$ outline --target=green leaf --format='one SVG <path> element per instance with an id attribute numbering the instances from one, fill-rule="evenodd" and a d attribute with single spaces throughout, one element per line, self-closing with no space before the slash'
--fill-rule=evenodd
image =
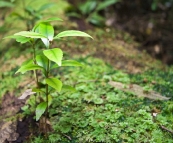
<path id="1" fill-rule="evenodd" d="M 46 92 L 42 90 L 37 88 L 33 88 L 32 91 L 38 93 L 44 93 Z M 40 88 L 40 87 L 39 86 L 39 88 Z"/>
<path id="2" fill-rule="evenodd" d="M 107 0 L 103 2 L 100 2 L 96 9 L 98 11 L 102 10 L 109 6 L 114 4 L 120 1 L 121 0 Z"/>
<path id="3" fill-rule="evenodd" d="M 43 22 L 47 22 L 58 21 L 64 21 L 62 19 L 53 17 L 46 20 L 41 21 Z"/>
<path id="4" fill-rule="evenodd" d="M 62 86 L 62 82 L 56 78 L 48 78 L 44 80 L 46 81 L 46 83 L 53 88 L 59 92 L 61 91 Z"/>
<path id="5" fill-rule="evenodd" d="M 84 32 L 76 30 L 68 30 L 66 31 L 60 32 L 59 34 L 54 37 L 54 39 L 63 38 L 61 37 L 75 36 L 88 37 L 93 39 L 90 35 Z"/>
<path id="6" fill-rule="evenodd" d="M 82 3 L 83 4 L 79 5 L 79 9 L 82 13 L 84 15 L 90 14 L 95 8 L 97 4 L 97 1 L 91 0 L 93 1 L 89 1 Z"/>
<path id="7" fill-rule="evenodd" d="M 29 109 L 29 105 L 26 105 L 20 108 L 24 111 L 25 111 Z"/>
<path id="8" fill-rule="evenodd" d="M 42 115 L 43 115 L 46 110 L 47 106 L 47 103 L 45 102 L 43 102 L 39 104 L 36 108 L 36 121 L 38 121 Z"/>
<path id="9" fill-rule="evenodd" d="M 7 36 L 2 39 L 8 39 L 13 38 L 11 39 L 15 39 L 19 36 L 10 35 L 12 36 Z"/>
<path id="10" fill-rule="evenodd" d="M 84 66 L 82 64 L 74 60 L 64 60 L 63 62 L 62 60 L 62 65 L 60 66 L 75 66 L 73 67 Z M 52 66 L 51 69 L 53 69 L 58 67 L 60 67 L 56 64 Z"/>
<path id="11" fill-rule="evenodd" d="M 79 66 L 84 66 L 82 64 L 74 60 L 65 60 L 63 61 L 62 62 L 62 66 L 76 66 L 74 67 Z"/>
<path id="12" fill-rule="evenodd" d="M 11 39 L 16 39 L 16 41 L 21 43 L 22 44 L 27 42 L 30 41 L 30 38 L 16 35 L 11 35 L 13 36 L 9 36 L 2 38 L 4 39 L 13 38 Z"/>
<path id="13" fill-rule="evenodd" d="M 80 18 L 79 19 L 82 17 L 79 13 L 75 12 L 70 12 L 66 14 L 68 17 Z"/>
<path id="14" fill-rule="evenodd" d="M 16 37 L 16 41 L 21 43 L 22 44 L 26 43 L 26 42 L 30 41 L 30 38 L 21 36 L 20 35 L 17 39 Z"/>
<path id="15" fill-rule="evenodd" d="M 43 20 L 38 23 L 33 27 L 32 31 L 35 32 L 39 33 L 39 27 L 40 23 L 46 23 L 54 21 L 63 21 L 63 20 L 59 18 L 53 18 L 55 17 L 51 18 L 50 18 L 46 20 Z"/>
<path id="16" fill-rule="evenodd" d="M 45 36 L 47 38 L 41 38 L 41 39 L 47 48 L 48 48 L 50 44 L 49 45 L 49 41 L 52 41 L 54 36 L 54 28 L 49 24 L 51 23 L 44 22 L 42 23 L 40 23 L 39 26 L 39 33 Z"/>
<path id="17" fill-rule="evenodd" d="M 159 4 L 157 2 L 153 2 L 151 5 L 151 8 L 154 12 L 157 8 L 157 4 Z"/>
<path id="18" fill-rule="evenodd" d="M 39 33 L 39 24 L 41 23 L 37 23 L 33 28 L 31 31 L 37 33 Z"/>
<path id="19" fill-rule="evenodd" d="M 43 55 L 37 55 L 36 57 L 36 61 L 38 65 L 42 67 L 46 70 L 47 68 L 48 62 L 48 58 L 42 54 Z"/>
<path id="20" fill-rule="evenodd" d="M 55 3 L 47 3 L 43 5 L 36 11 L 40 12 L 45 10 L 55 5 L 53 4 Z"/>
<path id="21" fill-rule="evenodd" d="M 62 50 L 58 48 L 53 48 L 55 49 L 44 50 L 43 52 L 46 57 L 50 60 L 56 63 L 57 64 L 59 65 L 57 66 L 61 66 L 63 54 Z"/>
<path id="22" fill-rule="evenodd" d="M 105 18 L 97 13 L 98 12 L 96 12 L 92 13 L 92 14 L 88 19 L 87 17 L 87 21 L 88 21 L 93 24 L 99 26 L 103 26 L 105 22 Z"/>
<path id="23" fill-rule="evenodd" d="M 6 1 L 1 0 L 0 3 L 0 7 L 14 7 L 14 4 L 11 3 Z"/>
<path id="24" fill-rule="evenodd" d="M 62 90 L 64 91 L 68 91 L 75 92 L 77 90 L 73 87 L 68 85 L 63 85 Z"/>
<path id="25" fill-rule="evenodd" d="M 34 11 L 33 7 L 29 6 L 27 6 L 26 5 L 25 10 L 28 14 L 35 14 L 35 9 Z"/>
<path id="26" fill-rule="evenodd" d="M 103 99 L 99 98 L 95 98 L 97 99 L 94 99 L 94 103 L 97 104 L 102 104 L 103 103 Z"/>
<path id="27" fill-rule="evenodd" d="M 53 40 L 54 34 L 54 28 L 53 27 L 50 23 L 46 22 L 42 22 L 44 23 L 40 23 L 39 28 L 39 33 L 45 36 L 46 38 L 47 36 L 47 40 L 48 38 L 51 42 Z"/>
<path id="28" fill-rule="evenodd" d="M 32 63 L 25 65 L 20 67 L 17 71 L 16 73 L 21 72 L 22 74 L 28 71 L 32 70 L 43 69 L 41 66 L 36 65 Z"/>
<path id="29" fill-rule="evenodd" d="M 13 34 L 16 35 L 17 35 L 25 37 L 34 38 L 46 38 L 46 36 L 42 35 L 42 34 L 30 31 L 22 31 L 17 33 Z"/>
<path id="30" fill-rule="evenodd" d="M 51 95 L 48 95 L 48 105 L 49 107 L 52 103 L 52 99 L 53 100 Z"/>
<path id="31" fill-rule="evenodd" d="M 21 66 L 26 66 L 24 65 L 32 64 L 33 63 L 33 59 L 29 59 L 25 61 L 24 61 Z"/>

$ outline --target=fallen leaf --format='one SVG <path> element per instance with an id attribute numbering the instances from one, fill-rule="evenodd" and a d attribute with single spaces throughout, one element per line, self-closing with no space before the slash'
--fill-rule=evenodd
<path id="1" fill-rule="evenodd" d="M 154 91 L 150 91 L 146 93 L 144 92 L 143 87 L 139 86 L 140 85 L 133 84 L 127 85 L 119 82 L 111 81 L 107 84 L 109 84 L 114 87 L 120 90 L 127 92 L 131 92 L 133 93 L 139 97 L 144 97 L 155 100 L 169 100 L 170 98 L 163 96 L 160 94 Z"/>
<path id="2" fill-rule="evenodd" d="M 37 92 L 32 92 L 32 89 L 28 89 L 22 94 L 23 95 L 18 98 L 19 99 L 24 99 L 30 95 L 35 94 Z"/>

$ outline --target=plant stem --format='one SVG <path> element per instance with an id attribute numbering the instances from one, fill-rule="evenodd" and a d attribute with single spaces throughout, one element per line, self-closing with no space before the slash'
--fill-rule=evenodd
<path id="1" fill-rule="evenodd" d="M 48 114 L 49 109 L 48 100 L 49 91 L 48 88 L 48 84 L 46 84 L 46 99 L 47 107 L 45 113 L 45 125 L 46 139 L 48 135 L 47 134 L 48 130 L 47 126 L 47 122 L 46 121 L 49 115 Z M 49 58 L 48 61 L 46 73 L 46 78 L 49 78 L 50 62 Z M 49 47 L 48 46 L 48 48 L 49 48 Z"/>
<path id="2" fill-rule="evenodd" d="M 36 54 L 35 47 L 35 43 L 33 41 L 32 45 L 33 51 L 33 60 L 34 64 L 37 64 L 36 59 Z M 37 88 L 39 88 L 38 79 L 38 75 L 36 70 L 34 70 L 35 80 Z"/>
<path id="3" fill-rule="evenodd" d="M 46 84 L 46 100 L 47 104 L 46 117 L 48 117 L 48 95 L 49 93 L 48 88 L 48 84 Z M 46 74 L 46 78 L 49 78 L 49 65 L 50 61 L 48 59 L 48 62 Z"/>
<path id="4" fill-rule="evenodd" d="M 33 60 L 34 64 L 37 64 L 36 59 L 36 55 L 35 46 L 35 42 L 33 40 L 32 44 L 33 52 Z M 36 87 L 39 88 L 38 77 L 37 71 L 35 70 L 34 69 L 34 73 L 35 79 Z M 37 105 L 36 100 L 36 95 L 34 95 L 35 97 L 35 109 Z"/>

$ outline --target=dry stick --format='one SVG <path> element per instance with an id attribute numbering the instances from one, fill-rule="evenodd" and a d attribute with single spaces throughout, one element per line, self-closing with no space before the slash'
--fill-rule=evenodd
<path id="1" fill-rule="evenodd" d="M 67 136 L 66 134 L 62 134 L 70 140 L 72 140 L 70 136 Z"/>
<path id="2" fill-rule="evenodd" d="M 77 82 L 72 85 L 76 85 L 80 83 L 93 82 L 100 82 L 104 80 L 96 79 L 92 79 L 94 80 L 85 80 L 78 82 Z"/>
<path id="3" fill-rule="evenodd" d="M 160 125 L 160 128 L 167 131 L 172 134 L 173 134 L 173 131 L 171 130 L 170 130 L 164 126 L 162 125 Z"/>

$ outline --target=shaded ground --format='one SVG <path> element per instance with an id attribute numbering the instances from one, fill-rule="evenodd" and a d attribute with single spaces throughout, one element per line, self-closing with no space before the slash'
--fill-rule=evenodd
<path id="1" fill-rule="evenodd" d="M 139 50 L 140 44 L 135 41 L 133 36 L 127 33 L 122 31 L 109 28 L 97 29 L 92 28 L 92 32 L 91 30 L 87 31 L 88 33 L 94 37 L 94 40 L 80 38 L 78 42 L 75 38 L 70 38 L 65 40 L 69 42 L 63 42 L 59 41 L 53 46 L 57 47 L 61 47 L 65 53 L 66 52 L 69 55 L 81 56 L 85 57 L 86 56 L 92 56 L 103 59 L 105 61 L 111 64 L 115 69 L 119 69 L 130 73 L 139 73 L 147 70 L 156 68 L 157 69 L 164 69 L 166 66 L 159 61 L 154 58 L 153 58 L 148 54 Z M 73 29 L 77 27 L 75 27 L 70 27 L 67 29 Z"/>
<path id="2" fill-rule="evenodd" d="M 0 143 L 22 143 L 27 140 L 27 139 L 31 133 L 30 127 L 34 127 L 35 122 L 33 118 L 34 117 L 20 117 L 20 114 L 17 114 L 20 112 L 20 108 L 25 104 L 25 101 L 24 100 L 20 100 L 16 97 L 13 95 L 11 95 L 8 93 L 3 97 L 1 106 L 0 107 L 0 117 L 1 121 L 0 122 Z"/>
<path id="3" fill-rule="evenodd" d="M 129 1 L 122 0 L 122 1 L 110 6 L 99 12 L 99 14 L 105 18 L 106 19 L 105 24 L 114 28 L 117 29 L 128 32 L 135 37 L 135 40 L 141 43 L 140 47 L 137 47 L 141 50 L 145 50 L 153 57 L 159 59 L 164 63 L 169 65 L 173 64 L 173 54 L 172 56 L 173 50 L 172 43 L 173 35 L 172 37 L 173 27 L 173 9 L 172 2 L 170 1 L 157 1 L 156 3 L 158 4 L 155 10 L 152 10 L 151 5 L 152 7 L 152 1 L 146 0 L 147 1 L 137 0 L 132 3 Z M 80 19 L 76 20 L 78 24 L 79 29 L 85 29 L 90 28 L 82 19 L 84 17 L 86 18 L 90 16 L 91 12 L 87 15 L 83 14 L 83 17 Z M 81 0 L 67 0 L 79 11 L 76 11 L 80 13 L 80 11 L 78 7 L 79 3 L 86 3 Z"/>
<path id="4" fill-rule="evenodd" d="M 67 55 L 78 57 L 83 57 L 92 56 L 100 58 L 111 64 L 115 69 L 119 69 L 131 73 L 140 73 L 146 70 L 151 69 L 164 69 L 165 65 L 150 56 L 146 52 L 142 52 L 138 49 L 142 46 L 139 43 L 135 42 L 134 37 L 133 37 L 127 33 L 122 31 L 109 28 L 103 28 L 102 30 L 98 29 L 93 29 L 86 32 L 94 37 L 94 41 L 82 38 L 77 40 L 72 38 L 68 39 L 65 41 L 54 43 L 54 47 L 59 47 L 63 49 Z M 19 100 L 13 95 L 7 93 L 2 100 L 0 111 L 0 120 L 1 118 L 0 127 L 1 127 L 0 134 L 0 143 L 12 142 L 21 143 L 30 136 L 29 126 L 35 123 L 32 117 L 26 118 L 22 118 L 15 114 L 20 113 L 20 108 L 24 105 L 25 101 Z M 4 72 L 16 68 L 16 66 L 20 65 L 22 61 L 24 61 L 26 57 L 22 55 L 11 59 L 11 57 L 1 61 L 0 62 L 3 63 L 2 70 Z M 73 24 L 64 28 L 68 29 L 76 29 L 78 28 L 74 22 L 74 26 Z M 85 28 L 88 26 L 79 23 L 79 29 Z M 28 85 L 28 79 L 25 79 L 24 84 L 26 84 L 21 87 Z M 147 42 L 142 45 L 146 46 Z M 131 25 L 134 25 L 133 21 Z M 14 65 L 14 60 L 16 61 Z M 15 48 L 17 47 L 12 47 Z M 18 54 L 20 53 L 15 53 Z"/>

